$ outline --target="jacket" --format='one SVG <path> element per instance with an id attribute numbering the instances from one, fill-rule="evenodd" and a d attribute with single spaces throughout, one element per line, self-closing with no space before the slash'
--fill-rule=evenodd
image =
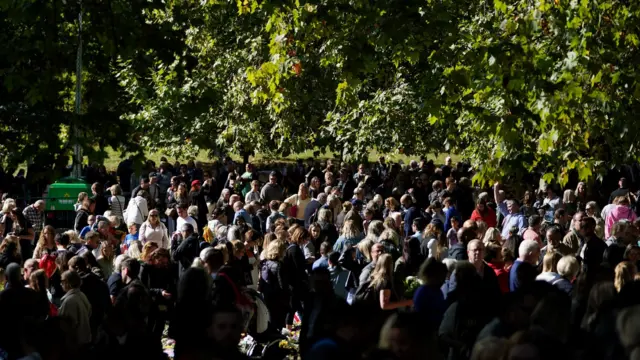
<path id="1" fill-rule="evenodd" d="M 487 262 L 486 265 L 493 270 L 497 278 L 500 289 L 503 294 L 510 292 L 509 285 L 509 271 L 504 269 L 504 263 L 497 263 Z"/>
<path id="2" fill-rule="evenodd" d="M 140 196 L 130 199 L 129 203 L 125 212 L 125 222 L 128 224 L 133 223 L 138 224 L 142 224 L 147 218 L 149 213 L 146 199 Z"/>
<path id="3" fill-rule="evenodd" d="M 94 334 L 102 323 L 103 319 L 111 305 L 109 290 L 107 284 L 97 275 L 91 272 L 79 273 L 82 279 L 82 283 L 79 290 L 83 293 L 91 305 L 90 325 Z"/>
<path id="4" fill-rule="evenodd" d="M 449 249 L 448 253 L 448 257 L 457 260 L 468 260 L 468 256 L 465 245 L 461 243 L 457 243 Z"/>
<path id="5" fill-rule="evenodd" d="M 62 298 L 62 303 L 59 312 L 59 316 L 67 318 L 71 320 L 71 327 L 73 334 L 73 340 L 73 345 L 80 346 L 90 343 L 92 339 L 92 333 L 90 325 L 90 318 L 92 314 L 92 307 L 84 293 L 78 289 L 70 289 Z"/>
<path id="6" fill-rule="evenodd" d="M 175 250 L 173 251 L 172 255 L 173 261 L 179 264 L 179 271 L 180 277 L 190 267 L 194 260 L 199 254 L 199 242 L 198 238 L 196 234 L 192 234 L 186 239 L 182 240 Z"/>
<path id="7" fill-rule="evenodd" d="M 266 204 L 273 200 L 281 201 L 284 199 L 283 190 L 279 184 L 275 184 L 267 183 L 261 190 L 260 195 L 261 203 Z"/>
<path id="8" fill-rule="evenodd" d="M 349 275 L 349 271 L 344 269 L 338 265 L 333 267 L 329 267 L 330 279 L 333 286 L 334 294 L 341 299 L 346 300 L 347 298 L 348 292 L 346 288 L 347 286 L 347 282 Z"/>

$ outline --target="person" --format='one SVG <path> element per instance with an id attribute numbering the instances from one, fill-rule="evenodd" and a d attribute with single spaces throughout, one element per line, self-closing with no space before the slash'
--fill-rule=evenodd
<path id="1" fill-rule="evenodd" d="M 304 241 L 308 240 L 310 236 L 307 230 L 299 226 L 292 235 L 283 260 L 283 268 L 287 273 L 290 280 L 291 293 L 289 303 L 289 311 L 287 315 L 286 323 L 288 328 L 293 324 L 293 318 L 296 311 L 302 314 L 304 310 L 302 300 L 306 297 L 308 290 L 308 280 L 306 272 L 306 264 L 303 252 L 301 248 Z"/>
<path id="2" fill-rule="evenodd" d="M 367 281 L 361 282 L 356 293 L 356 299 L 361 298 L 361 301 L 370 301 L 374 304 L 378 305 L 381 310 L 390 310 L 413 305 L 413 299 L 406 300 L 402 300 L 396 291 L 396 286 L 394 285 L 393 266 L 393 260 L 390 254 L 381 254 L 376 261 L 372 272 Z"/>
<path id="3" fill-rule="evenodd" d="M 619 201 L 617 206 L 610 210 L 605 219 L 605 238 L 608 239 L 611 235 L 611 230 L 614 224 L 619 221 L 624 220 L 631 222 L 635 221 L 637 217 L 634 211 L 630 206 L 630 202 L 628 197 L 624 197 Z"/>
<path id="4" fill-rule="evenodd" d="M 604 253 L 607 247 L 605 242 L 595 235 L 595 226 L 596 224 L 594 219 L 589 217 L 582 217 L 580 224 L 580 235 L 583 241 L 577 255 L 583 260 L 583 268 L 590 270 L 595 270 L 599 268 L 602 262 Z"/>
<path id="5" fill-rule="evenodd" d="M 274 200 L 279 201 L 284 201 L 284 192 L 282 186 L 278 182 L 277 172 L 271 172 L 269 175 L 269 182 L 262 187 L 260 194 L 260 202 L 264 204 L 269 203 Z"/>
<path id="6" fill-rule="evenodd" d="M 180 276 L 189 268 L 199 253 L 199 242 L 197 234 L 195 232 L 195 228 L 192 224 L 184 222 L 181 226 L 181 234 L 183 239 L 179 244 L 175 244 L 175 248 L 172 248 L 172 257 L 174 262 L 178 263 Z"/>
<path id="7" fill-rule="evenodd" d="M 341 235 L 336 241 L 333 247 L 333 251 L 341 254 L 347 249 L 354 246 L 360 242 L 363 238 L 363 233 L 358 227 L 354 220 L 346 220 L 342 229 Z"/>
<path id="8" fill-rule="evenodd" d="M 441 288 L 445 281 L 447 274 L 447 267 L 442 262 L 438 261 L 434 258 L 429 258 L 424 262 L 420 268 L 419 276 L 424 284 L 416 290 L 413 296 L 413 304 L 414 310 L 420 318 L 426 322 L 426 327 L 430 329 L 435 329 L 439 327 L 443 316 L 447 306 Z"/>
<path id="9" fill-rule="evenodd" d="M 148 219 L 141 225 L 139 234 L 139 238 L 143 244 L 148 241 L 157 243 L 160 248 L 168 249 L 170 246 L 170 242 L 168 236 L 168 231 L 166 227 L 160 220 L 159 215 L 159 211 L 156 209 L 152 209 L 149 213 Z"/>
<path id="10" fill-rule="evenodd" d="M 198 224 L 193 218 L 189 216 L 187 211 L 189 206 L 185 204 L 181 204 L 177 206 L 177 212 L 178 216 L 176 224 L 176 227 L 180 232 L 183 227 L 181 226 L 186 223 L 190 224 L 193 227 L 195 234 L 198 234 Z"/>
<path id="11" fill-rule="evenodd" d="M 536 281 L 544 281 L 549 283 L 553 285 L 560 277 L 557 271 L 557 264 L 562 257 L 560 253 L 553 251 L 547 251 L 542 258 L 542 272 L 536 277 Z"/>
<path id="12" fill-rule="evenodd" d="M 618 182 L 618 184 L 619 188 L 613 191 L 610 196 L 608 202 L 610 205 L 616 197 L 626 197 L 628 196 L 630 192 L 627 179 L 625 177 L 621 177 Z M 605 218 L 604 215 L 603 218 Z"/>
<path id="13" fill-rule="evenodd" d="M 509 270 L 505 266 L 504 257 L 502 252 L 502 248 L 498 245 L 493 243 L 486 245 L 485 243 L 485 255 L 484 259 L 487 266 L 493 270 L 495 274 L 502 294 L 508 293 L 510 291 L 509 286 Z"/>
<path id="14" fill-rule="evenodd" d="M 541 248 L 543 245 L 540 236 L 541 227 L 543 218 L 538 215 L 531 215 L 529 218 L 529 226 L 522 234 L 523 240 L 531 240 L 536 241 Z"/>
<path id="15" fill-rule="evenodd" d="M 359 278 L 358 284 L 364 283 L 369 280 L 370 276 L 376 265 L 377 260 L 381 254 L 385 254 L 385 250 L 383 244 L 370 242 L 371 246 L 369 256 L 370 257 L 369 261 L 362 269 L 360 273 Z M 359 249 L 365 249 L 365 241 L 363 241 L 358 244 L 358 249 L 362 253 L 363 251 Z"/>
<path id="16" fill-rule="evenodd" d="M 62 302 L 59 311 L 59 316 L 67 318 L 71 321 L 70 328 L 72 330 L 73 336 L 68 337 L 69 347 L 77 352 L 90 344 L 92 339 L 92 330 L 90 324 L 90 318 L 92 315 L 92 306 L 84 293 L 79 289 L 82 281 L 80 276 L 76 271 L 68 270 L 62 274 L 62 284 L 63 288 L 66 293 L 62 298 Z"/>
<path id="17" fill-rule="evenodd" d="M 290 205 L 291 217 L 295 218 L 300 225 L 304 225 L 305 221 L 305 211 L 311 200 L 309 197 L 307 185 L 303 183 L 299 185 L 298 193 L 291 196 L 284 200 L 284 202 Z"/>
<path id="18" fill-rule="evenodd" d="M 32 225 L 25 217 L 20 209 L 12 205 L 6 214 L 5 214 L 0 222 L 0 225 L 4 231 L 5 236 L 12 235 L 17 236 L 20 244 L 20 250 L 22 259 L 28 259 L 32 257 L 33 253 L 33 243 L 35 234 Z"/>
<path id="19" fill-rule="evenodd" d="M 110 207 L 112 214 L 119 217 L 124 218 L 124 214 L 126 207 L 126 200 L 123 195 L 123 191 L 120 185 L 114 183 L 109 189 L 111 196 L 108 200 L 109 200 Z"/>
<path id="20" fill-rule="evenodd" d="M 99 276 L 93 273 L 90 266 L 84 257 L 76 255 L 70 259 L 68 263 L 69 269 L 77 273 L 81 280 L 81 284 L 79 284 L 79 288 L 86 297 L 91 306 L 90 323 L 90 329 L 93 336 L 97 334 L 98 327 L 102 324 L 103 319 L 105 315 L 109 310 L 111 306 L 108 287 Z"/>
<path id="21" fill-rule="evenodd" d="M 95 203 L 95 210 L 92 212 L 99 215 L 104 213 L 109 210 L 109 204 L 107 199 L 104 195 L 104 184 L 97 182 L 92 184 L 91 190 L 93 195 L 93 199 Z"/>
<path id="22" fill-rule="evenodd" d="M 627 261 L 623 261 L 618 264 L 615 268 L 615 272 L 614 285 L 618 293 L 620 293 L 625 285 L 633 282 L 636 276 L 638 271 L 636 266 L 634 263 Z"/>
<path id="23" fill-rule="evenodd" d="M 413 202 L 412 196 L 406 194 L 401 197 L 400 202 L 404 210 L 404 234 L 411 234 L 411 229 L 413 222 L 414 218 L 420 217 L 420 212 L 417 206 Z"/>
<path id="24" fill-rule="evenodd" d="M 81 247 L 76 253 L 76 255 L 80 256 L 84 254 L 86 252 L 92 252 L 97 249 L 100 244 L 100 238 L 99 240 L 100 234 L 95 231 L 91 231 L 86 234 L 85 242 Z"/>
<path id="25" fill-rule="evenodd" d="M 24 208 L 23 214 L 27 221 L 32 224 L 34 231 L 35 238 L 38 239 L 40 238 L 40 234 L 43 230 L 45 223 L 44 216 L 45 204 L 45 200 L 38 200 L 30 205 Z"/>
<path id="26" fill-rule="evenodd" d="M 435 257 L 437 260 L 441 260 L 447 256 L 448 247 L 447 246 L 447 240 L 443 231 L 443 224 L 440 223 L 438 219 L 434 219 L 426 228 L 424 232 L 424 237 L 421 243 L 421 255 L 425 258 Z"/>
<path id="27" fill-rule="evenodd" d="M 517 227 L 520 232 L 527 228 L 527 220 L 524 215 L 519 212 L 519 203 L 515 200 L 507 200 L 506 204 L 508 212 L 503 221 L 503 225 L 501 234 L 503 239 L 507 239 L 509 236 L 509 232 L 512 227 Z"/>
<path id="28" fill-rule="evenodd" d="M 115 256 L 113 245 L 108 241 L 102 241 L 100 248 L 100 256 L 96 260 L 101 270 L 105 280 L 109 279 L 112 274 L 114 270 L 114 254 Z"/>
<path id="29" fill-rule="evenodd" d="M 557 264 L 557 269 L 559 276 L 560 274 L 561 279 L 557 280 L 553 285 L 569 295 L 572 295 L 575 281 L 577 276 L 580 271 L 580 265 L 578 261 L 575 256 L 571 255 L 566 255 L 559 260 Z"/>
<path id="30" fill-rule="evenodd" d="M 149 213 L 148 202 L 147 200 L 148 196 L 148 192 L 144 190 L 140 190 L 135 197 L 131 198 L 125 212 L 125 222 L 128 224 L 132 223 L 136 224 L 136 228 L 139 229 L 142 224 L 147 218 Z"/>
<path id="31" fill-rule="evenodd" d="M 542 257 L 548 251 L 553 251 L 558 253 L 563 256 L 576 254 L 569 246 L 562 242 L 562 230 L 556 226 L 552 226 L 546 231 L 546 235 L 547 245 L 542 248 L 541 253 Z"/>
<path id="32" fill-rule="evenodd" d="M 112 303 L 115 303 L 116 298 L 122 289 L 124 285 L 123 285 L 121 272 L 122 268 L 122 262 L 128 258 L 129 258 L 126 254 L 121 254 L 116 257 L 114 263 L 113 270 L 112 274 L 108 277 L 107 284 L 109 291 L 110 298 Z"/>
<path id="33" fill-rule="evenodd" d="M 497 225 L 496 214 L 494 210 L 487 206 L 485 200 L 478 200 L 476 207 L 473 211 L 470 219 L 476 221 L 484 221 L 487 225 L 488 228 L 495 228 Z"/>
<path id="34" fill-rule="evenodd" d="M 156 338 L 160 339 L 164 330 L 167 321 L 173 305 L 172 299 L 176 289 L 177 281 L 170 266 L 170 254 L 168 250 L 164 248 L 158 248 L 151 253 L 148 261 L 142 264 L 140 272 L 140 280 L 144 286 L 148 289 L 152 300 L 152 306 L 150 310 L 148 325 L 148 331 L 153 334 Z"/>
<path id="35" fill-rule="evenodd" d="M 331 244 L 328 242 L 323 242 L 320 246 L 320 253 L 321 257 L 314 261 L 313 265 L 312 266 L 312 270 L 314 270 L 318 268 L 329 268 L 329 264 L 328 257 L 330 255 L 331 251 Z"/>
<path id="36" fill-rule="evenodd" d="M 339 262 L 340 254 L 336 253 L 330 253 L 328 260 L 328 269 L 333 289 L 334 294 L 340 299 L 346 301 L 348 296 L 347 286 L 348 286 L 349 271 L 343 268 L 342 267 Z"/>
<path id="37" fill-rule="evenodd" d="M 55 230 L 52 226 L 48 225 L 40 232 L 38 243 L 36 245 L 33 255 L 33 259 L 41 259 L 45 255 L 52 254 L 56 252 L 57 248 L 55 241 L 56 235 Z"/>
<path id="38" fill-rule="evenodd" d="M 510 291 L 516 291 L 521 285 L 517 275 L 518 268 L 522 263 L 527 263 L 535 267 L 539 261 L 540 253 L 540 248 L 537 242 L 530 240 L 523 240 L 519 247 L 518 252 L 519 255 L 517 260 L 514 263 L 511 268 L 509 278 L 509 283 Z"/>
<path id="39" fill-rule="evenodd" d="M 247 192 L 244 198 L 245 203 L 250 203 L 254 201 L 260 201 L 260 183 L 258 180 L 254 180 L 252 181 L 251 182 L 251 190 Z"/>
<path id="40" fill-rule="evenodd" d="M 266 252 L 265 259 L 260 265 L 260 269 L 259 291 L 264 294 L 266 304 L 271 314 L 271 320 L 276 329 L 281 329 L 285 327 L 290 295 L 289 289 L 289 279 L 288 274 L 283 267 L 283 261 L 286 249 L 286 243 L 277 240 L 270 242 Z"/>
<path id="41" fill-rule="evenodd" d="M 313 222 L 313 218 L 327 202 L 328 196 L 324 193 L 319 193 L 316 199 L 311 199 L 306 208 L 304 214 L 304 226 L 308 228 L 311 224 Z"/>

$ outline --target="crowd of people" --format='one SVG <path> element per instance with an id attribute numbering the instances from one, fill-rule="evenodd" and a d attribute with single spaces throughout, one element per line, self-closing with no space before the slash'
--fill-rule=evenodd
<path id="1" fill-rule="evenodd" d="M 632 324 L 640 318 L 640 283 L 638 279 L 640 225 L 638 200 L 624 176 L 611 194 L 602 193 L 606 186 L 580 183 L 565 188 L 541 182 L 534 174 L 522 187 L 497 182 L 485 188 L 472 186 L 473 169 L 463 163 L 453 165 L 449 157 L 441 167 L 428 160 L 389 164 L 381 157 L 376 163 L 354 166 L 345 163 L 308 161 L 260 171 L 250 163 L 240 169 L 230 158 L 211 168 L 193 161 L 186 164 L 147 161 L 141 171 L 135 171 L 132 160 L 124 160 L 113 175 L 95 164 L 85 169 L 93 193 L 79 193 L 75 221 L 64 229 L 53 229 L 45 220 L 43 199 L 21 208 L 8 190 L 3 193 L 0 226 L 4 241 L 0 244 L 0 320 L 0 359 L 165 359 L 161 341 L 168 325 L 168 337 L 175 341 L 175 359 L 243 359 L 238 344 L 244 333 L 273 340 L 300 322 L 299 354 L 302 359 L 352 358 L 369 359 L 640 359 L 640 334 Z"/>

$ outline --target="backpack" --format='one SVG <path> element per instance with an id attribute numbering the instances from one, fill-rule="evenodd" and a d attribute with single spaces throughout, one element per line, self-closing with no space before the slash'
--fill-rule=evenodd
<path id="1" fill-rule="evenodd" d="M 372 282 L 369 280 L 359 284 L 355 294 L 355 303 L 365 303 L 371 305 L 376 305 L 376 292 L 374 288 L 370 286 Z"/>

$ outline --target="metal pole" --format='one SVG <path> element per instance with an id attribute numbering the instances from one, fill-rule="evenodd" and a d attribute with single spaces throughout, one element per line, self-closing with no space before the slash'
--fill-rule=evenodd
<path id="1" fill-rule="evenodd" d="M 79 120 L 81 113 L 82 89 L 82 0 L 79 1 L 80 9 L 78 16 L 78 44 L 76 64 L 76 81 L 75 104 L 76 120 L 73 125 L 74 149 L 74 159 L 73 163 L 72 176 L 76 177 L 80 177 L 82 174 L 83 150 L 79 140 L 81 133 L 77 123 Z"/>

